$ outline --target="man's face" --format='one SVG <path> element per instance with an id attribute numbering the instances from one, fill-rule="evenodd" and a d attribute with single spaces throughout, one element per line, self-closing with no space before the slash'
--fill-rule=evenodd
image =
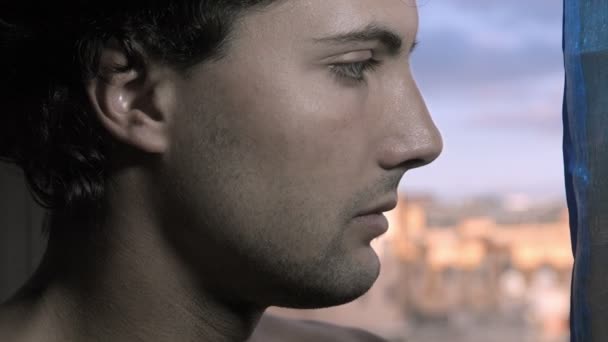
<path id="1" fill-rule="evenodd" d="M 163 161 L 163 171 L 159 181 L 164 195 L 163 211 L 168 212 L 166 232 L 178 251 L 200 275 L 202 285 L 222 292 L 226 297 L 258 304 L 300 307 L 315 307 L 341 304 L 360 296 L 371 287 L 379 272 L 379 260 L 369 243 L 377 235 L 356 216 L 364 210 L 395 199 L 399 180 L 407 168 L 430 162 L 441 152 L 441 139 L 427 111 L 410 72 L 409 56 L 417 31 L 417 8 L 411 0 L 288 0 L 263 10 L 248 13 L 235 27 L 226 58 L 199 65 L 178 86 L 176 112 L 171 123 L 171 146 Z M 401 51 L 393 55 L 387 40 L 339 41 L 324 38 L 355 31 L 370 29 L 373 24 L 378 31 L 388 30 L 402 38 Z M 374 69 L 360 72 L 356 63 L 367 63 L 371 58 L 381 62 Z"/>

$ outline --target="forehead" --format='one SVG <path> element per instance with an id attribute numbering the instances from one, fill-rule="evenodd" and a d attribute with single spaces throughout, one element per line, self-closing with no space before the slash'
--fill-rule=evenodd
<path id="1" fill-rule="evenodd" d="M 280 2 L 264 10 L 247 15 L 240 24 L 240 29 L 244 30 L 245 36 L 261 39 L 261 38 L 278 40 L 285 39 L 297 44 L 310 42 L 312 38 L 322 38 L 330 35 L 353 31 L 360 29 L 371 24 L 381 25 L 395 32 L 406 42 L 414 41 L 418 26 L 418 12 L 415 0 L 289 0 Z"/>

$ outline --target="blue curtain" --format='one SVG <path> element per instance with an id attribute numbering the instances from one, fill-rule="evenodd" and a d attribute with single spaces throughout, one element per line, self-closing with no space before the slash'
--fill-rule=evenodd
<path id="1" fill-rule="evenodd" d="M 608 341 L 608 68 L 608 0 L 564 0 L 564 24 L 563 43 L 565 70 L 565 87 L 563 112 L 564 134 L 564 160 L 567 197 L 570 216 L 572 247 L 575 259 L 572 288 L 571 329 L 571 342 L 594 341 Z"/>

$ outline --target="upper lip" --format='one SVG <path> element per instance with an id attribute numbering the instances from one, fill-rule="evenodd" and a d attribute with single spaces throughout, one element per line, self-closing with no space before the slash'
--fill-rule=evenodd
<path id="1" fill-rule="evenodd" d="M 378 214 L 389 211 L 395 208 L 397 204 L 397 200 L 393 199 L 392 199 L 381 202 L 378 202 L 378 203 L 362 211 L 357 215 L 359 216 L 363 216 L 367 215 Z"/>

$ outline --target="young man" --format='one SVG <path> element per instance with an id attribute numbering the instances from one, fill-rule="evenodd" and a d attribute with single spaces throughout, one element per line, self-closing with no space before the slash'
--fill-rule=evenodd
<path id="1" fill-rule="evenodd" d="M 407 170 L 434 161 L 442 147 L 441 138 L 428 113 L 412 77 L 408 62 L 417 32 L 417 8 L 411 0 L 305 0 L 80 2 L 63 0 L 46 5 L 31 16 L 26 8 L 4 11 L 5 68 L 12 70 L 1 90 L 3 143 L 0 155 L 22 167 L 39 201 L 50 208 L 48 250 L 41 267 L 28 284 L 0 310 L 0 341 L 266 341 L 377 340 L 364 332 L 262 316 L 267 306 L 317 308 L 347 303 L 368 291 L 378 275 L 380 264 L 369 242 L 387 229 L 382 212 L 395 207 L 398 182 Z"/>

